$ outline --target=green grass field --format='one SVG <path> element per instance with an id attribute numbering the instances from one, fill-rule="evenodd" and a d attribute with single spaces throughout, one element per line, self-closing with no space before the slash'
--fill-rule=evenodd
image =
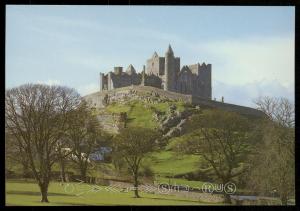
<path id="1" fill-rule="evenodd" d="M 170 151 L 160 151 L 151 154 L 151 158 L 146 161 L 151 167 L 155 173 L 160 175 L 163 176 L 171 176 L 175 174 L 181 174 L 190 172 L 196 169 L 197 169 L 199 162 L 199 158 L 198 156 L 190 155 L 179 155 L 178 153 Z"/>
<path id="2" fill-rule="evenodd" d="M 29 182 L 13 180 L 8 180 L 6 183 L 6 205 L 9 206 L 15 205 L 42 206 L 48 205 L 46 206 L 81 205 L 213 205 L 213 204 L 197 201 L 186 198 L 180 198 L 171 195 L 157 194 L 153 194 L 140 192 L 141 198 L 134 198 L 132 192 L 114 192 L 105 190 L 106 186 L 98 186 L 100 190 L 92 190 L 88 184 L 84 184 L 78 185 L 78 183 L 72 183 L 68 186 L 62 186 L 56 182 L 50 183 L 48 194 L 49 203 L 40 203 L 41 198 L 38 186 L 35 182 Z"/>

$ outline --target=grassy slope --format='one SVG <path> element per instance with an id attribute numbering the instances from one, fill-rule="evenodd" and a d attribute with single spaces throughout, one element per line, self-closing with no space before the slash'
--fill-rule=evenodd
<path id="1" fill-rule="evenodd" d="M 199 163 L 199 157 L 191 155 L 180 155 L 175 152 L 165 150 L 161 150 L 152 154 L 146 161 L 146 165 L 148 165 L 152 168 L 156 175 L 156 181 L 161 183 L 165 183 L 178 184 L 188 185 L 192 187 L 198 187 L 203 183 L 199 181 L 188 181 L 185 179 L 175 178 L 169 179 L 165 177 L 172 177 L 176 174 L 182 174 L 190 172 L 197 170 Z M 130 101 L 126 104 L 112 104 L 105 108 L 107 112 L 114 113 L 127 112 L 129 120 L 131 121 L 127 124 L 130 126 L 138 126 L 151 128 L 155 128 L 157 125 L 153 118 L 154 110 L 157 110 L 163 112 L 168 112 L 169 106 L 172 104 L 176 104 L 177 110 L 182 111 L 184 110 L 184 102 L 168 102 L 153 104 L 137 101 Z M 102 174 L 93 170 L 89 172 L 90 175 L 101 177 Z M 60 171 L 59 165 L 55 165 L 53 169 L 55 171 Z M 13 183 L 12 184 L 7 184 L 13 188 L 17 185 Z M 104 164 L 109 168 L 113 169 L 112 165 Z M 77 172 L 72 167 L 67 170 Z M 16 199 L 21 195 L 15 195 Z M 21 166 L 19 166 L 19 171 L 21 171 Z M 8 195 L 9 198 L 13 196 Z M 53 190 L 56 191 L 57 187 Z M 55 183 L 53 183 L 54 187 L 55 187 Z M 32 195 L 27 197 L 33 197 Z"/>
<path id="2" fill-rule="evenodd" d="M 156 179 L 160 182 L 167 183 L 171 181 L 165 176 L 174 176 L 172 175 L 188 173 L 197 170 L 199 163 L 199 157 L 192 155 L 180 155 L 177 153 L 169 151 L 162 150 L 151 154 L 151 158 L 146 159 L 146 163 L 152 168 L 156 175 L 160 175 Z M 151 104 L 143 102 L 136 101 L 132 101 L 126 104 L 112 104 L 106 107 L 106 111 L 113 113 L 127 112 L 130 121 L 128 125 L 131 126 L 138 126 L 145 127 L 154 128 L 158 125 L 153 119 L 153 115 L 154 113 L 153 108 L 161 112 L 167 112 L 171 104 L 176 104 L 178 111 L 184 111 L 184 103 L 179 101 L 177 102 L 167 102 L 155 104 Z M 189 185 L 194 187 L 198 187 L 203 182 L 197 181 L 188 181 L 185 179 L 172 179 L 171 183 L 184 184 Z"/>
<path id="3" fill-rule="evenodd" d="M 189 181 L 185 179 L 181 178 L 174 178 L 170 179 L 166 177 L 172 177 L 177 174 L 182 174 L 192 172 L 198 169 L 200 160 L 198 156 L 190 155 L 181 155 L 175 152 L 165 150 L 161 150 L 153 153 L 146 159 L 145 164 L 151 167 L 154 172 L 156 176 L 156 182 L 162 183 L 166 183 L 187 185 L 191 187 L 197 187 L 201 186 L 203 182 L 199 181 Z M 139 101 L 130 101 L 126 104 L 112 104 L 106 107 L 106 111 L 113 113 L 127 112 L 128 116 L 130 120 L 128 126 L 139 126 L 144 127 L 155 128 L 157 125 L 153 118 L 154 110 L 167 113 L 169 108 L 171 104 L 175 104 L 178 111 L 182 112 L 185 108 L 184 103 L 179 101 L 175 102 L 166 102 L 155 104 L 151 104 Z M 169 149 L 169 146 L 165 147 Z"/>
<path id="4" fill-rule="evenodd" d="M 158 174 L 162 176 L 170 176 L 178 174 L 182 174 L 186 173 L 191 172 L 196 169 L 199 162 L 199 158 L 198 156 L 188 155 L 180 155 L 175 152 L 169 151 L 160 151 L 158 152 L 152 153 L 151 157 L 152 158 L 147 160 L 156 174 Z"/>
<path id="5" fill-rule="evenodd" d="M 179 198 L 175 196 L 167 195 L 163 195 L 144 193 L 140 194 L 142 198 L 133 198 L 133 192 L 110 192 L 105 190 L 105 186 L 97 186 L 101 188 L 99 191 L 91 191 L 91 187 L 86 184 L 81 184 L 79 187 L 78 183 L 70 183 L 74 185 L 74 190 L 68 189 L 67 188 L 65 192 L 64 186 L 60 186 L 59 183 L 51 183 L 49 187 L 49 198 L 50 203 L 41 203 L 40 200 L 41 196 L 37 184 L 33 183 L 28 183 L 17 181 L 7 181 L 6 186 L 6 205 L 32 205 L 30 206 L 39 205 L 37 206 L 44 205 L 91 205 L 203 205 L 209 203 L 201 203 L 201 202 L 185 198 Z M 80 196 L 76 196 L 77 193 Z"/>
<path id="6" fill-rule="evenodd" d="M 167 102 L 155 104 L 153 104 L 137 101 L 130 101 L 126 104 L 111 104 L 105 108 L 107 112 L 114 113 L 127 112 L 128 117 L 129 121 L 128 126 L 136 126 L 150 128 L 154 128 L 159 125 L 157 123 L 153 118 L 154 113 L 154 109 L 155 110 L 163 112 L 167 112 L 171 104 L 176 104 L 178 112 L 179 111 L 183 111 L 184 109 L 184 104 L 181 102 Z"/>
<path id="7" fill-rule="evenodd" d="M 181 155 L 175 152 L 164 150 L 159 151 L 151 154 L 149 158 L 146 161 L 146 165 L 149 165 L 156 175 L 160 175 L 156 177 L 157 181 L 167 183 L 171 180 L 165 177 L 172 177 L 177 174 L 182 174 L 192 172 L 198 169 L 200 160 L 199 161 L 199 157 L 192 155 Z M 157 126 L 157 123 L 153 119 L 154 109 L 163 112 L 167 112 L 170 105 L 172 104 L 176 104 L 177 110 L 182 111 L 184 110 L 184 102 L 167 102 L 155 104 L 151 104 L 139 101 L 130 101 L 126 104 L 112 104 L 105 108 L 107 112 L 113 113 L 128 112 L 128 117 L 131 121 L 127 124 L 130 126 L 137 126 L 153 128 Z M 171 183 L 175 182 L 178 184 L 182 184 L 191 185 L 197 187 L 200 181 L 188 181 L 185 179 L 172 179 Z M 89 171 L 89 175 L 101 177 L 102 176 L 101 172 L 98 172 L 94 170 Z M 53 171 L 59 171 L 60 169 L 58 163 L 53 166 Z M 76 172 L 76 171 L 73 167 L 70 167 L 66 170 Z M 114 169 L 111 164 L 104 164 L 108 168 Z M 20 165 L 18 171 L 21 172 L 21 167 Z"/>

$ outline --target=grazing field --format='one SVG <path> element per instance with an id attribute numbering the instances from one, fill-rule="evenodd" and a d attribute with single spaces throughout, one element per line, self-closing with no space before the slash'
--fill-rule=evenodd
<path id="1" fill-rule="evenodd" d="M 84 184 L 78 185 L 78 183 L 72 183 L 68 186 L 61 186 L 60 183 L 56 182 L 51 183 L 49 187 L 48 196 L 50 203 L 41 203 L 39 198 L 41 198 L 38 186 L 36 183 L 19 180 L 8 180 L 6 183 L 6 205 L 9 206 L 17 205 L 39 206 L 77 205 L 148 205 L 215 205 L 211 203 L 206 203 L 186 198 L 179 198 L 175 196 L 160 194 L 140 193 L 141 198 L 134 198 L 132 192 L 119 192 L 106 190 L 107 186 L 98 186 L 98 189 L 91 189 L 92 185 Z"/>

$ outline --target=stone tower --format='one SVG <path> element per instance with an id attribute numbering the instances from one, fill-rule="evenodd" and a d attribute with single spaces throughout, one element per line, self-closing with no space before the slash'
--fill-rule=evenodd
<path id="1" fill-rule="evenodd" d="M 174 85 L 175 79 L 175 75 L 174 66 L 175 68 L 174 62 L 175 64 L 174 60 L 175 60 L 173 51 L 170 45 L 169 45 L 166 53 L 165 54 L 165 79 L 164 90 L 168 90 L 171 91 L 175 89 Z"/>
<path id="2" fill-rule="evenodd" d="M 100 73 L 100 92 L 103 91 L 104 85 L 104 74 L 102 73 Z"/>
<path id="3" fill-rule="evenodd" d="M 141 85 L 144 86 L 145 86 L 145 73 L 146 69 L 145 71 L 145 65 L 143 65 L 143 69 L 141 75 L 142 73 Z"/>

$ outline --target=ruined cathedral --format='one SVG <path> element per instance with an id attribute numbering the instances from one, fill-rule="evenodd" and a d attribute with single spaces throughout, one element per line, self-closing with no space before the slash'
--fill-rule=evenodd
<path id="1" fill-rule="evenodd" d="M 164 57 L 160 57 L 155 51 L 151 59 L 147 59 L 146 68 L 144 64 L 142 72 L 138 74 L 131 64 L 123 73 L 123 67 L 114 67 L 114 71 L 107 74 L 100 73 L 100 91 L 110 90 L 127 86 L 134 85 L 150 86 L 160 88 L 168 91 L 192 95 L 207 99 L 211 99 L 212 92 L 211 81 L 211 64 L 199 63 L 191 65 L 184 65 L 180 70 L 180 57 L 175 57 L 174 53 L 170 45 L 169 45 Z"/>

